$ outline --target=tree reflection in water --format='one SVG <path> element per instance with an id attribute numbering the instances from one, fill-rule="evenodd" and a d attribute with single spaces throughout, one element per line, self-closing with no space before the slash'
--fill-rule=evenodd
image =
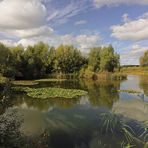
<path id="1" fill-rule="evenodd" d="M 2 135 L 0 139 L 2 147 L 19 147 L 36 148 L 40 147 L 45 148 L 91 148 L 110 148 L 114 147 L 115 148 L 124 147 L 130 144 L 135 145 L 139 147 L 143 147 L 144 143 L 148 140 L 147 134 L 147 126 L 142 124 L 143 119 L 139 122 L 133 119 L 119 115 L 119 112 L 110 113 L 112 109 L 113 111 L 116 104 L 119 106 L 120 100 L 120 93 L 117 91 L 120 87 L 120 81 L 97 81 L 99 82 L 84 80 L 86 81 L 81 80 L 79 81 L 66 81 L 56 82 L 42 83 L 34 87 L 48 87 L 50 86 L 66 88 L 73 88 L 82 89 L 88 91 L 88 95 L 80 98 L 72 99 L 64 99 L 60 98 L 45 100 L 39 100 L 33 99 L 29 97 L 24 94 L 13 94 L 12 99 L 8 100 L 11 102 L 9 106 L 12 109 L 7 109 L 8 106 L 4 107 L 3 112 L 0 116 L 0 134 Z M 128 125 L 124 130 L 125 132 L 129 125 L 131 133 L 131 127 L 135 134 L 132 133 L 134 137 L 139 138 L 139 135 L 142 142 L 143 140 L 142 144 L 134 140 L 128 141 L 126 137 L 122 135 L 119 131 L 123 131 L 118 127 L 120 124 L 111 125 L 115 120 L 118 124 L 122 122 Z M 146 92 L 148 88 L 142 85 L 143 88 Z M 7 128 L 9 127 L 15 127 L 14 130 Z M 105 118 L 101 115 L 106 114 Z M 9 112 L 13 112 L 13 114 L 9 114 Z M 11 118 L 13 122 L 9 122 Z M 128 137 L 132 140 L 134 138 Z M 17 115 L 17 117 L 13 116 L 13 115 Z"/>

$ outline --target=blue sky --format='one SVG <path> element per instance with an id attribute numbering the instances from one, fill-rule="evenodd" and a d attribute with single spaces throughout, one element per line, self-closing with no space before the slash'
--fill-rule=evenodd
<path id="1" fill-rule="evenodd" d="M 96 46 L 102 46 L 112 44 L 115 49 L 115 51 L 121 54 L 121 64 L 139 64 L 139 58 L 148 48 L 148 0 L 82 0 L 12 0 L 0 0 L 0 11 L 1 9 L 0 18 L 0 41 L 10 46 L 21 44 L 25 46 L 34 44 L 39 41 L 42 41 L 52 46 L 57 46 L 61 44 L 72 44 L 80 49 L 83 53 L 88 53 L 90 48 Z"/>

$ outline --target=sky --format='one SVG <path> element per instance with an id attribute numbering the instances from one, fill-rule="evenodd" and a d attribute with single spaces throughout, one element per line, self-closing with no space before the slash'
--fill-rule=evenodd
<path id="1" fill-rule="evenodd" d="M 25 47 L 29 45 L 33 45 L 38 42 L 42 41 L 50 45 L 56 47 L 62 44 L 71 44 L 80 49 L 85 54 L 89 52 L 90 48 L 100 46 L 104 46 L 110 44 L 114 47 L 115 51 L 121 55 L 121 65 L 134 65 L 139 64 L 139 59 L 144 53 L 148 48 L 148 0 L 0 0 L 0 41 L 8 46 L 15 46 L 21 44 Z"/>

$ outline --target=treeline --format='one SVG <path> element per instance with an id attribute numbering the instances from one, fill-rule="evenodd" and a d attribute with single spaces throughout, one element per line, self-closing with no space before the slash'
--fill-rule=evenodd
<path id="1" fill-rule="evenodd" d="M 140 66 L 144 67 L 148 66 L 148 49 L 140 59 Z"/>
<path id="2" fill-rule="evenodd" d="M 91 49 L 89 54 L 87 55 L 83 55 L 78 49 L 73 46 L 67 45 L 60 45 L 59 47 L 55 48 L 41 42 L 40 42 L 33 46 L 29 46 L 26 48 L 20 45 L 13 47 L 8 47 L 1 43 L 0 44 L 0 72 L 3 76 L 8 77 L 12 77 L 16 79 L 35 79 L 44 77 L 49 74 L 78 74 L 85 69 L 89 69 L 93 72 L 106 71 L 112 72 L 117 68 L 119 68 L 120 64 L 119 59 L 119 55 L 115 53 L 113 47 L 110 45 L 106 47 L 99 47 L 93 48 Z"/>

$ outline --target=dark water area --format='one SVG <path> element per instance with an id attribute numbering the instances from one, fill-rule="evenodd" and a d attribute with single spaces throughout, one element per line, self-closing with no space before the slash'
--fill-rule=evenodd
<path id="1" fill-rule="evenodd" d="M 130 144 L 134 147 L 141 148 L 146 147 L 146 143 L 148 139 L 148 77 L 140 76 L 128 76 L 128 79 L 124 81 L 103 81 L 77 80 L 73 80 L 54 82 L 41 82 L 36 86 L 31 87 L 54 87 L 78 89 L 86 90 L 88 94 L 79 98 L 72 99 L 54 98 L 46 100 L 33 99 L 22 93 L 12 93 L 11 99 L 7 100 L 1 101 L 0 106 L 0 148 L 66 148 L 125 148 Z M 122 89 L 126 90 L 130 89 L 142 92 L 138 94 L 133 94 L 117 91 Z M 131 137 L 122 134 L 121 130 L 125 129 L 124 127 L 128 128 L 133 133 Z M 118 125 L 122 123 L 122 127 Z"/>

